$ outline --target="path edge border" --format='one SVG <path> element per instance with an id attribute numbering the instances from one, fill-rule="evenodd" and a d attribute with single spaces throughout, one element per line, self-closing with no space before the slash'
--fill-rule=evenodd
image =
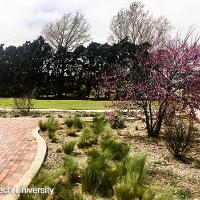
<path id="1" fill-rule="evenodd" d="M 39 127 L 33 129 L 32 134 L 35 139 L 36 139 L 37 145 L 37 149 L 35 157 L 29 168 L 25 173 L 24 175 L 17 183 L 14 187 L 17 190 L 15 191 L 19 191 L 22 188 L 28 187 L 28 186 L 31 182 L 33 178 L 39 170 L 46 156 L 47 150 L 47 145 L 44 139 L 39 134 Z M 4 197 L 3 200 L 15 200 L 19 198 L 19 194 L 13 193 L 15 194 L 10 194 Z"/>

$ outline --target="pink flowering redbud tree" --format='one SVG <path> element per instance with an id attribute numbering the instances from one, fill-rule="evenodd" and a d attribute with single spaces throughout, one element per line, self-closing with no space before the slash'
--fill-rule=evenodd
<path id="1" fill-rule="evenodd" d="M 144 68 L 146 76 L 143 80 L 138 83 L 136 83 L 124 78 L 118 80 L 121 84 L 125 92 L 126 96 L 123 96 L 122 101 L 125 105 L 134 105 L 134 108 L 138 108 L 138 113 L 142 112 L 149 138 L 150 137 L 159 137 L 160 132 L 164 119 L 168 119 L 173 116 L 178 115 L 181 113 L 187 113 L 194 119 L 196 115 L 196 111 L 199 107 L 200 97 L 200 45 L 198 44 L 198 40 L 191 42 L 187 40 L 176 39 L 166 44 L 164 48 L 150 52 L 148 57 L 145 61 Z M 129 74 L 128 77 L 132 77 Z"/>
<path id="2" fill-rule="evenodd" d="M 196 111 L 199 107 L 200 95 L 200 46 L 197 41 L 190 43 L 187 42 L 187 40 L 175 40 L 177 41 L 172 41 L 167 44 L 164 49 L 155 51 L 151 53 L 146 63 L 145 69 L 148 75 L 148 79 L 145 81 L 140 83 L 134 91 L 137 91 L 141 96 L 142 100 L 134 102 L 143 110 L 145 117 L 146 126 L 149 137 L 158 137 L 160 132 L 161 127 L 164 120 L 181 113 L 188 113 L 191 117 L 195 118 Z"/>

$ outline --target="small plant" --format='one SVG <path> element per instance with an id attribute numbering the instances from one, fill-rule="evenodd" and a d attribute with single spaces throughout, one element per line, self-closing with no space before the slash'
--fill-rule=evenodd
<path id="1" fill-rule="evenodd" d="M 118 200 L 122 200 L 124 199 L 128 200 L 135 199 L 153 199 L 155 195 L 153 191 L 152 191 L 148 188 L 145 187 L 145 179 L 144 179 L 146 172 L 146 165 L 145 167 L 146 160 L 146 156 L 142 155 L 137 155 L 133 157 L 127 157 L 123 163 L 123 167 L 124 175 L 121 181 L 116 185 L 115 190 L 115 194 Z"/>
<path id="2" fill-rule="evenodd" d="M 47 123 L 46 122 L 42 122 L 42 120 L 40 120 L 39 123 L 39 127 L 42 132 L 48 131 L 47 130 Z"/>
<path id="3" fill-rule="evenodd" d="M 40 119 L 39 124 L 40 130 L 44 132 L 45 131 L 49 132 L 48 133 L 49 140 L 50 139 L 52 140 L 52 142 L 56 142 L 58 138 L 58 135 L 56 131 L 57 131 L 59 127 L 59 123 L 58 120 L 57 120 L 52 116 L 48 118 L 47 122 L 42 122 Z"/>
<path id="4" fill-rule="evenodd" d="M 116 196 L 118 200 L 130 200 L 134 199 L 134 194 L 132 186 L 126 183 L 120 183 L 116 185 L 115 190 L 115 196 Z"/>
<path id="5" fill-rule="evenodd" d="M 21 97 L 18 97 L 14 98 L 14 108 L 18 110 L 22 115 L 26 115 L 30 113 L 30 111 L 33 107 L 33 101 L 35 90 L 32 91 L 25 94 L 21 95 Z"/>
<path id="6" fill-rule="evenodd" d="M 106 159 L 99 151 L 95 150 L 91 153 L 92 156 L 90 161 L 89 161 L 87 166 L 83 173 L 81 185 L 82 185 L 82 190 L 89 193 L 96 193 L 98 188 L 101 183 L 102 175 L 102 170 L 105 170 L 107 166 Z"/>
<path id="7" fill-rule="evenodd" d="M 181 158 L 186 155 L 189 150 L 192 146 L 194 142 L 196 133 L 196 130 L 194 126 L 192 121 L 187 120 L 187 119 L 180 118 L 178 119 L 170 120 L 165 126 L 165 130 L 164 130 L 167 147 L 170 152 L 177 158 Z"/>
<path id="8" fill-rule="evenodd" d="M 90 158 L 88 162 L 87 166 L 83 173 L 81 185 L 82 185 L 82 190 L 88 193 L 93 194 L 100 194 L 101 196 L 105 196 L 109 197 L 113 195 L 114 191 L 113 186 L 116 182 L 120 174 L 118 169 L 115 165 L 111 165 L 108 161 L 105 155 L 100 151 L 96 149 L 94 149 L 89 153 Z"/>
<path id="9" fill-rule="evenodd" d="M 175 191 L 175 195 L 179 198 L 183 199 L 187 199 L 192 197 L 192 195 L 191 191 L 187 188 L 181 187 L 183 188 L 179 188 L 179 189 Z"/>
<path id="10" fill-rule="evenodd" d="M 66 127 L 71 128 L 73 125 L 74 121 L 72 117 L 69 117 L 63 122 L 68 126 Z"/>
<path id="11" fill-rule="evenodd" d="M 73 128 L 81 130 L 83 128 L 84 124 L 84 122 L 78 117 L 77 116 L 73 117 L 72 118 L 71 116 L 67 118 L 64 123 L 66 124 L 68 128 L 75 127 Z"/>
<path id="12" fill-rule="evenodd" d="M 55 199 L 64 200 L 84 200 L 82 194 L 81 194 L 78 192 L 74 192 L 72 187 L 69 185 L 67 185 L 67 186 L 59 188 L 58 189 L 58 193 L 56 197 L 58 197 Z M 47 200 L 51 199 L 50 200 L 53 198 L 49 197 L 51 198 L 47 199 Z"/>
<path id="13" fill-rule="evenodd" d="M 193 168 L 200 169 L 200 162 L 196 160 L 194 160 L 191 164 L 192 169 Z"/>
<path id="14" fill-rule="evenodd" d="M 157 160 L 152 163 L 155 165 L 160 165 L 167 166 L 168 164 L 166 160 Z"/>
<path id="15" fill-rule="evenodd" d="M 64 159 L 63 168 L 64 166 L 64 170 L 65 176 L 66 174 L 70 183 L 71 184 L 75 183 L 80 182 L 81 178 L 81 176 L 80 176 L 82 172 L 81 171 L 78 166 L 78 164 L 77 164 L 72 156 L 66 156 Z"/>
<path id="16" fill-rule="evenodd" d="M 63 147 L 62 145 L 63 151 L 66 152 L 64 153 L 68 155 L 72 153 L 74 150 L 76 143 L 76 141 L 70 141 L 70 142 L 63 144 Z"/>
<path id="17" fill-rule="evenodd" d="M 77 137 L 78 136 L 77 133 L 77 129 L 76 129 L 73 127 L 69 128 L 67 130 L 67 135 L 73 137 Z"/>
<path id="18" fill-rule="evenodd" d="M 175 186 L 181 181 L 181 176 L 180 176 L 176 174 L 174 174 L 171 178 L 171 184 Z"/>
<path id="19" fill-rule="evenodd" d="M 107 125 L 107 121 L 104 116 L 95 116 L 93 119 L 92 126 L 94 133 L 94 134 L 99 135 L 100 133 L 104 133 L 105 129 L 108 124 Z"/>
<path id="20" fill-rule="evenodd" d="M 115 139 L 110 138 L 106 138 L 102 141 L 101 146 L 102 150 L 107 152 L 110 158 L 112 158 L 114 160 L 121 160 L 128 155 L 130 149 L 128 145 L 124 143 L 116 141 L 113 140 Z"/>
<path id="21" fill-rule="evenodd" d="M 62 171 L 60 169 L 56 170 L 52 170 L 50 171 L 46 169 L 42 169 L 34 178 L 31 184 L 36 186 L 37 185 L 39 187 L 53 187 L 55 183 L 55 179 L 61 175 L 62 173 Z"/>
<path id="22" fill-rule="evenodd" d="M 58 120 L 57 120 L 52 116 L 48 118 L 47 123 L 47 131 L 50 133 L 56 132 L 57 131 L 59 127 L 59 123 Z"/>
<path id="23" fill-rule="evenodd" d="M 58 135 L 56 131 L 50 131 L 49 133 L 48 131 L 49 140 L 50 138 L 52 142 L 57 142 L 58 138 Z"/>
<path id="24" fill-rule="evenodd" d="M 78 117 L 74 117 L 74 121 L 73 124 L 74 128 L 76 128 L 80 130 L 83 128 L 84 124 L 82 120 Z"/>
<path id="25" fill-rule="evenodd" d="M 79 148 L 89 147 L 93 145 L 93 144 L 97 144 L 98 140 L 96 136 L 92 131 L 93 130 L 89 127 L 84 127 L 82 131 L 82 134 L 79 142 L 78 145 Z"/>
<path id="26" fill-rule="evenodd" d="M 107 117 L 108 121 L 111 125 L 112 128 L 117 129 L 124 128 L 125 126 L 125 120 L 123 116 L 122 118 L 122 114 L 120 112 L 114 111 L 116 112 L 111 112 L 107 113 Z"/>

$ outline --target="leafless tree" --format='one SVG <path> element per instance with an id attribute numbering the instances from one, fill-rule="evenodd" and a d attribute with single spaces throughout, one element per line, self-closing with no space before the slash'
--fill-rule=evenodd
<path id="1" fill-rule="evenodd" d="M 169 39 L 172 27 L 167 19 L 161 16 L 162 17 L 155 18 L 149 11 L 145 11 L 144 9 L 144 5 L 142 3 L 138 2 L 134 2 L 132 3 L 131 3 L 128 9 L 121 9 L 113 18 L 110 25 L 110 28 L 112 32 L 108 39 L 111 42 L 116 42 L 125 38 L 127 38 L 132 42 L 136 44 L 140 44 L 145 42 L 149 42 L 152 46 L 156 47 L 161 46 Z"/>
<path id="2" fill-rule="evenodd" d="M 66 47 L 68 51 L 74 50 L 77 46 L 85 43 L 89 41 L 90 39 L 90 35 L 89 30 L 90 32 L 90 26 L 86 19 L 84 15 L 78 12 L 74 14 L 72 13 L 64 14 L 61 19 L 58 20 L 50 23 L 45 26 L 42 31 L 42 34 L 47 41 L 56 49 L 60 46 Z"/>

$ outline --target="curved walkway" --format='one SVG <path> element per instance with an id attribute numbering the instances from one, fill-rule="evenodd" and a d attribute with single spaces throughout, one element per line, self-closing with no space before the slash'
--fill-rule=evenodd
<path id="1" fill-rule="evenodd" d="M 37 127 L 38 119 L 24 118 L 0 118 L 0 190 L 3 188 L 12 188 L 17 186 L 20 187 L 19 182 L 23 179 L 24 181 L 25 176 L 35 161 L 36 157 L 42 152 L 38 152 L 38 141 L 37 136 L 33 134 L 33 129 Z M 0 200 L 4 199 L 8 197 L 4 194 L 0 194 Z M 36 167 L 36 171 L 32 172 L 34 175 L 40 166 L 41 163 Z M 29 176 L 27 178 L 31 180 Z M 14 199 L 12 197 L 8 199 Z M 29 175 L 30 177 L 30 172 Z"/>

